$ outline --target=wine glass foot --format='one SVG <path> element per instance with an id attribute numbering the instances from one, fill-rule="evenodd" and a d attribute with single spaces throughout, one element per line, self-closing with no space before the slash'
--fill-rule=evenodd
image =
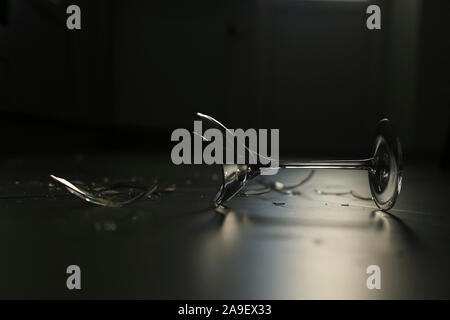
<path id="1" fill-rule="evenodd" d="M 395 203 L 401 190 L 403 165 L 401 147 L 399 140 L 395 134 L 390 123 L 386 118 L 379 122 L 376 133 L 372 163 L 371 168 L 368 173 L 371 192 L 376 205 L 381 209 L 385 211 L 391 209 Z"/>

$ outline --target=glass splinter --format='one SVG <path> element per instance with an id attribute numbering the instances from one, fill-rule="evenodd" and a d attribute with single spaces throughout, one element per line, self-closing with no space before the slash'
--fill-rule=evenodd
<path id="1" fill-rule="evenodd" d="M 310 180 L 314 174 L 315 170 L 311 170 L 306 177 L 299 182 L 295 184 L 291 185 L 287 185 L 279 181 L 272 182 L 268 182 L 262 181 L 263 184 L 269 187 L 273 190 L 280 192 L 284 194 L 292 194 L 292 190 L 296 189 Z"/>
<path id="2" fill-rule="evenodd" d="M 324 191 L 319 189 L 315 189 L 315 192 L 321 195 L 334 195 L 336 196 L 349 195 L 349 194 L 358 199 L 363 200 L 373 200 L 373 197 L 369 196 L 365 196 L 361 195 L 353 190 L 346 191 L 340 192 L 334 192 Z"/>
<path id="3" fill-rule="evenodd" d="M 256 189 L 251 189 L 245 190 L 244 195 L 261 195 L 270 192 L 272 189 L 269 187 L 263 186 L 262 188 Z"/>
<path id="4" fill-rule="evenodd" d="M 401 145 L 388 119 L 382 119 L 378 124 L 376 132 L 373 154 L 370 158 L 351 160 L 304 161 L 292 162 L 281 162 L 279 168 L 293 169 L 297 168 L 316 169 L 347 169 L 364 170 L 368 171 L 369 182 L 373 200 L 380 209 L 385 210 L 392 209 L 401 190 L 403 165 L 402 160 Z M 216 205 L 220 204 L 231 199 L 242 190 L 249 180 L 259 175 L 262 167 L 258 165 L 230 164 L 226 164 L 222 166 L 223 182 L 214 200 Z M 213 125 L 220 129 L 229 131 L 225 126 L 213 118 L 197 112 L 198 116 L 208 121 Z"/>
<path id="5" fill-rule="evenodd" d="M 69 181 L 63 178 L 58 177 L 53 175 L 49 175 L 55 180 L 65 186 L 68 191 L 80 198 L 88 202 L 99 205 L 103 206 L 112 207 L 121 207 L 127 205 L 140 199 L 149 196 L 157 190 L 158 186 L 156 183 L 149 188 L 145 188 L 132 186 L 127 186 L 128 188 L 133 189 L 140 189 L 141 191 L 131 198 L 126 200 L 115 200 L 112 198 L 107 198 L 108 195 L 116 196 L 118 193 L 111 193 L 106 191 L 113 191 L 112 188 L 101 188 L 101 190 L 95 194 L 80 187 L 75 185 Z M 124 185 L 120 185 L 120 187 L 124 187 Z"/>

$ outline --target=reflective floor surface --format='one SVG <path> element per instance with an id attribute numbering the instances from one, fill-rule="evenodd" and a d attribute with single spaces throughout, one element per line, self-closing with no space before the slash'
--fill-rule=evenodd
<path id="1" fill-rule="evenodd" d="M 0 298 L 128 298 L 239 299 L 371 299 L 450 298 L 450 225 L 449 176 L 430 167 L 406 168 L 402 193 L 395 208 L 388 213 L 378 211 L 372 201 L 363 199 L 370 196 L 367 173 L 362 171 L 340 170 L 316 170 L 312 178 L 289 194 L 273 191 L 260 195 L 238 196 L 226 204 L 227 208 L 217 212 L 211 203 L 220 185 L 220 169 L 215 166 L 174 166 L 167 157 L 142 155 L 126 156 L 110 154 L 93 156 L 84 155 L 43 157 L 22 157 L 3 160 L 0 188 Z M 171 188 L 171 192 L 161 192 L 121 208 L 102 207 L 87 203 L 71 194 L 50 178 L 50 174 L 69 178 L 95 187 L 124 180 L 150 185 L 156 177 L 161 188 Z M 264 177 L 274 183 L 294 184 L 308 176 L 309 170 L 283 170 L 276 176 Z M 66 288 L 66 267 L 74 264 L 79 265 L 82 272 L 82 290 L 72 292 Z M 381 272 L 381 290 L 368 290 L 366 268 L 371 265 L 379 265 Z M 249 188 L 259 187 L 254 183 Z"/>

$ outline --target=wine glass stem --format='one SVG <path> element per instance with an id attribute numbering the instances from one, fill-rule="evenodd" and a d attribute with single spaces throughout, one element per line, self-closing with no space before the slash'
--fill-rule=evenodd
<path id="1" fill-rule="evenodd" d="M 347 169 L 368 170 L 372 170 L 372 164 L 373 160 L 371 157 L 367 159 L 353 160 L 334 160 L 316 161 L 312 161 L 290 162 L 280 163 L 279 168 L 296 168 L 319 169 Z"/>

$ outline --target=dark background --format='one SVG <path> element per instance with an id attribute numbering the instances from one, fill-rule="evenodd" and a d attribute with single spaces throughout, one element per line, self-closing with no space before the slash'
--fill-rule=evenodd
<path id="1" fill-rule="evenodd" d="M 387 116 L 394 121 L 404 147 L 406 162 L 433 162 L 445 166 L 444 158 L 449 151 L 450 85 L 450 2 L 410 0 L 376 1 L 228 0 L 174 1 L 124 1 L 0 0 L 0 130 L 3 151 L 9 155 L 46 152 L 119 151 L 137 150 L 170 152 L 170 133 L 177 127 L 192 128 L 196 112 L 208 113 L 232 128 L 280 128 L 281 156 L 368 156 L 371 151 L 371 139 L 377 120 Z M 366 29 L 366 7 L 373 2 L 382 9 L 382 30 Z M 81 8 L 82 29 L 69 31 L 66 27 L 66 6 L 77 3 Z"/>
<path id="2" fill-rule="evenodd" d="M 82 1 L 38 0 L 0 0 L 0 298 L 71 298 L 294 299 L 391 299 L 450 298 L 450 265 L 450 172 L 436 169 L 448 163 L 450 100 L 450 1 L 401 0 L 379 1 L 225 0 L 177 1 L 86 0 Z M 370 200 L 367 172 L 352 170 L 317 170 L 312 178 L 289 195 L 274 190 L 261 196 L 236 197 L 225 204 L 231 210 L 218 214 L 211 202 L 222 183 L 220 166 L 175 166 L 170 160 L 170 134 L 175 128 L 192 128 L 196 111 L 212 115 L 231 128 L 280 128 L 280 158 L 325 157 L 369 157 L 376 123 L 382 117 L 390 117 L 396 125 L 405 151 L 405 171 L 401 194 L 394 209 L 380 212 Z M 79 199 L 49 177 L 50 173 L 95 191 L 122 182 L 150 187 L 158 180 L 158 193 L 120 208 L 95 206 Z M 310 170 L 282 170 L 265 184 L 296 185 L 310 175 Z M 374 2 L 382 9 L 382 30 L 366 29 L 366 8 Z M 67 266 L 75 264 L 82 268 L 82 291 L 66 290 Z M 81 7 L 82 30 L 66 29 L 66 6 L 76 3 Z M 382 269 L 382 290 L 368 290 L 366 268 L 374 263 Z M 352 190 L 342 195 L 323 194 L 317 190 L 333 191 Z M 123 196 L 133 196 L 126 187 Z"/>

